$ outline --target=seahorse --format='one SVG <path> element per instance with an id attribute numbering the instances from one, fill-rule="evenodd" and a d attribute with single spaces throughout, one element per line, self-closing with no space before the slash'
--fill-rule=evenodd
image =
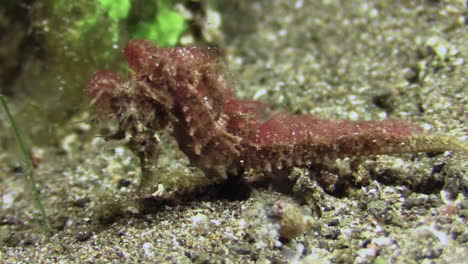
<path id="1" fill-rule="evenodd" d="M 123 52 L 128 63 L 133 72 L 127 80 L 113 71 L 98 71 L 91 79 L 85 89 L 85 93 L 92 99 L 101 115 L 119 120 L 119 131 L 109 139 L 127 139 L 126 145 L 139 157 L 143 171 L 142 185 L 145 181 L 145 174 L 150 174 L 158 153 L 158 143 L 154 136 L 157 131 L 170 127 L 171 134 L 177 142 L 180 149 L 188 158 L 193 166 L 200 168 L 205 174 L 223 181 L 240 168 L 270 172 L 276 170 L 352 156 L 441 151 L 450 150 L 468 153 L 467 147 L 457 140 L 427 133 L 421 127 L 406 121 L 393 119 L 369 121 L 329 120 L 310 114 L 304 115 L 295 115 L 285 111 L 275 112 L 272 106 L 261 102 L 239 99 L 233 96 L 234 84 L 217 50 L 209 47 L 189 47 L 159 48 L 149 40 L 133 40 L 128 43 Z"/>

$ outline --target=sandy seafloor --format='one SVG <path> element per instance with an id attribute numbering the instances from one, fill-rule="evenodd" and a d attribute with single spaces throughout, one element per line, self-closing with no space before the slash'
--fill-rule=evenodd
<path id="1" fill-rule="evenodd" d="M 29 193 L 24 191 L 24 182 L 15 153 L 2 153 L 0 158 L 1 244 L 0 259 L 2 263 L 466 263 L 468 256 L 468 189 L 466 156 L 454 152 L 409 154 L 369 157 L 336 161 L 339 173 L 319 173 L 311 168 L 296 168 L 295 173 L 310 186 L 310 194 L 293 191 L 281 193 L 268 186 L 257 187 L 233 185 L 204 190 L 206 194 L 175 203 L 158 203 L 138 200 L 134 194 L 139 182 L 139 170 L 136 158 L 117 142 L 105 142 L 94 127 L 101 124 L 70 122 L 76 128 L 62 139 L 60 145 L 35 147 L 34 152 L 38 162 L 36 173 L 44 203 L 53 228 L 53 235 L 48 244 L 42 235 L 39 215 L 34 208 Z M 467 8 L 465 1 L 314 1 L 300 0 L 242 1 L 223 1 L 218 8 L 223 22 L 221 47 L 237 84 L 237 96 L 271 103 L 298 114 L 311 113 L 324 117 L 363 120 L 393 118 L 409 120 L 434 133 L 440 133 L 466 141 L 467 98 L 466 61 L 468 57 Z M 174 177 L 187 175 L 183 154 L 167 150 L 161 161 L 175 170 Z M 304 230 L 292 239 L 280 239 L 280 233 L 293 226 Z"/>

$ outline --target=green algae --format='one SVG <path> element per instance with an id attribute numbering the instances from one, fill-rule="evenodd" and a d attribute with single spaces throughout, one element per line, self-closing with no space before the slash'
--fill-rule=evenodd
<path id="1" fill-rule="evenodd" d="M 99 2 L 102 6 L 109 14 L 109 16 L 116 20 L 125 18 L 128 16 L 131 6 L 131 1 L 129 0 L 120 0 L 116 1 L 104 0 L 99 0 Z"/>
<path id="2" fill-rule="evenodd" d="M 26 150 L 26 148 L 20 132 L 12 115 L 10 111 L 4 96 L 0 93 L 0 102 L 6 114 L 8 120 L 14 133 L 16 139 L 20 149 L 23 156 L 23 159 L 26 182 L 27 182 L 29 186 L 34 198 L 34 202 L 37 208 L 40 212 L 42 217 L 44 233 L 45 233 L 47 237 L 51 237 L 51 230 L 48 218 L 44 208 L 35 177 L 34 172 L 32 161 L 30 155 Z"/>
<path id="3" fill-rule="evenodd" d="M 172 9 L 173 0 L 158 0 L 156 3 L 156 8 L 154 13 L 142 18 L 138 23 L 130 27 L 130 33 L 133 39 L 148 39 L 156 42 L 159 46 L 164 47 L 173 46 L 177 44 L 182 34 L 189 28 L 185 18 L 179 13 Z M 143 8 L 147 8 L 144 5 Z"/>
<path id="4" fill-rule="evenodd" d="M 56 144 L 58 139 L 70 132 L 64 126 L 72 116 L 86 109 L 88 103 L 83 100 L 82 90 L 86 83 L 88 77 L 94 72 L 101 69 L 112 68 L 127 72 L 127 68 L 121 59 L 121 49 L 128 40 L 134 38 L 151 38 L 159 42 L 163 45 L 174 45 L 178 42 L 180 37 L 188 28 L 184 18 L 174 10 L 172 1 L 157 1 L 157 6 L 152 6 L 152 1 L 145 1 L 135 5 L 128 1 L 96 1 L 92 0 L 64 1 L 43 0 L 32 3 L 29 7 L 29 21 L 31 25 L 27 40 L 31 49 L 27 51 L 20 51 L 27 62 L 20 73 L 19 80 L 13 83 L 8 89 L 13 96 L 28 98 L 19 102 L 20 113 L 17 117 L 19 121 L 27 120 L 28 126 L 23 127 L 26 137 L 31 137 L 35 143 Z M 142 7 L 154 12 L 151 20 L 143 23 L 138 11 Z"/>

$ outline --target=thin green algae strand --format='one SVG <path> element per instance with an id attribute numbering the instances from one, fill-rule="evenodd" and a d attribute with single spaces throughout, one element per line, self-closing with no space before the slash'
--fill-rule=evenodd
<path id="1" fill-rule="evenodd" d="M 6 101 L 2 94 L 0 94 L 0 101 L 8 119 L 15 136 L 20 149 L 23 156 L 25 173 L 26 180 L 29 185 L 32 192 L 37 209 L 40 211 L 42 217 L 43 225 L 44 232 L 48 239 L 51 235 L 51 230 L 50 226 L 40 195 L 34 175 L 34 172 L 31 158 L 27 151 L 23 140 L 19 130 L 10 111 Z"/>

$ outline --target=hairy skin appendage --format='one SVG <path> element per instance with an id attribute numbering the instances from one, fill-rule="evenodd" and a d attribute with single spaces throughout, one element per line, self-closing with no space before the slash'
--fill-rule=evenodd
<path id="1" fill-rule="evenodd" d="M 111 71 L 97 72 L 91 79 L 85 89 L 85 93 L 91 98 L 102 116 L 118 120 L 120 130 L 109 139 L 126 139 L 126 145 L 140 158 L 143 174 L 141 185 L 144 185 L 153 172 L 158 154 L 158 142 L 154 134 L 159 130 L 169 127 L 180 149 L 189 159 L 192 165 L 201 169 L 207 176 L 214 177 L 220 182 L 237 173 L 239 168 L 251 169 L 268 172 L 340 158 L 354 156 L 452 150 L 467 153 L 467 148 L 460 143 L 444 137 L 429 135 L 416 125 L 400 120 L 389 120 L 356 122 L 345 120 L 329 120 L 320 118 L 314 115 L 298 115 L 282 112 L 271 115 L 270 106 L 257 101 L 236 99 L 233 95 L 233 84 L 227 76 L 219 55 L 214 49 L 193 47 L 159 48 L 149 40 L 133 40 L 128 43 L 124 50 L 124 55 L 134 73 L 128 80 Z"/>

